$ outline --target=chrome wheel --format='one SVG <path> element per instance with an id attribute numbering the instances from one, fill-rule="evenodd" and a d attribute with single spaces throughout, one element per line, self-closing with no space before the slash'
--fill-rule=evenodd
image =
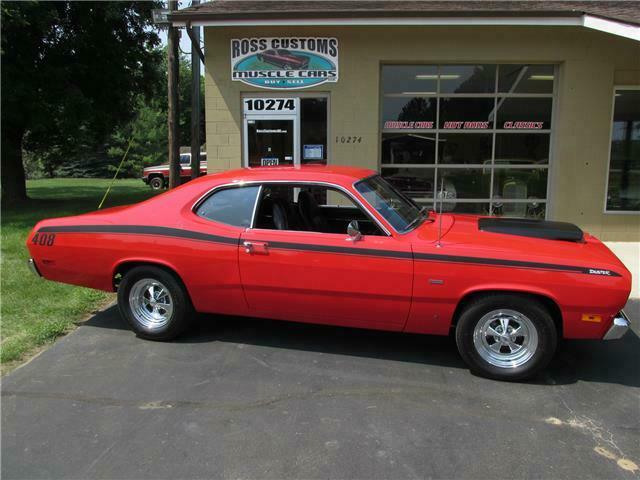
<path id="1" fill-rule="evenodd" d="M 503 368 L 516 368 L 524 364 L 531 359 L 537 350 L 538 342 L 538 332 L 532 321 L 526 316 L 514 310 L 504 309 L 498 309 L 485 314 L 476 324 L 473 335 L 474 346 L 479 354 L 484 360 L 492 365 Z"/>
<path id="2" fill-rule="evenodd" d="M 174 304 L 170 292 L 161 282 L 147 277 L 136 282 L 132 287 L 129 294 L 129 305 L 132 313 L 136 321 L 142 326 L 151 330 L 158 329 L 166 326 L 172 317 Z"/>

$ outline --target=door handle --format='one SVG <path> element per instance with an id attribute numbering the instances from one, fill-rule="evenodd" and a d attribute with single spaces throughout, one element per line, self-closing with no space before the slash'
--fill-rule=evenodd
<path id="1" fill-rule="evenodd" d="M 244 241 L 243 244 L 246 253 L 250 254 L 255 253 L 267 253 L 267 248 L 268 244 L 265 242 L 258 242 Z"/>

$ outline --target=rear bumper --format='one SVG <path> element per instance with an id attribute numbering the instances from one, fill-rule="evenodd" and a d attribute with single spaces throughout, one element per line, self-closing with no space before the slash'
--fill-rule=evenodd
<path id="1" fill-rule="evenodd" d="M 614 318 L 611 326 L 605 335 L 604 334 L 603 340 L 613 340 L 621 338 L 625 333 L 629 330 L 630 324 L 629 320 L 625 313 L 621 310 Z"/>
<path id="2" fill-rule="evenodd" d="M 39 277 L 41 277 L 42 276 L 39 271 L 36 265 L 34 260 L 31 258 L 29 258 L 28 261 L 28 265 L 33 274 Z"/>

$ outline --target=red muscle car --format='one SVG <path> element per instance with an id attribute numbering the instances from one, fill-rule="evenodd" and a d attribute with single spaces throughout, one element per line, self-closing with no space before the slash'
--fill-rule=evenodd
<path id="1" fill-rule="evenodd" d="M 205 176 L 142 203 L 76 216 L 39 221 L 27 239 L 31 268 L 46 279 L 116 292 L 120 311 L 139 337 L 155 340 L 171 340 L 187 328 L 194 311 L 427 334 L 455 335 L 460 353 L 472 370 L 488 377 L 511 380 L 532 376 L 552 358 L 559 338 L 613 339 L 621 337 L 630 325 L 622 310 L 631 290 L 631 274 L 606 246 L 574 225 L 556 222 L 443 214 L 424 211 L 373 171 L 344 167 L 309 166 L 243 169 Z"/>
<path id="2" fill-rule="evenodd" d="M 257 60 L 279 66 L 285 69 L 307 69 L 310 60 L 309 57 L 302 55 L 297 55 L 285 49 L 269 49 L 257 55 Z"/>
<path id="3" fill-rule="evenodd" d="M 169 176 L 170 168 L 168 164 L 143 168 L 142 180 L 154 190 L 159 190 L 169 185 Z M 180 154 L 180 172 L 181 184 L 191 179 L 191 153 Z M 207 175 L 207 156 L 206 152 L 202 152 L 200 156 L 200 175 Z"/>

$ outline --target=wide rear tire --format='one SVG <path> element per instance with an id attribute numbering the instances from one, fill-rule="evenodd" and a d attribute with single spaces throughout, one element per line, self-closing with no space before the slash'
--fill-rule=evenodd
<path id="1" fill-rule="evenodd" d="M 494 379 L 510 381 L 522 380 L 534 376 L 546 366 L 554 355 L 557 344 L 557 330 L 552 317 L 546 307 L 535 298 L 514 294 L 491 294 L 474 299 L 465 306 L 459 317 L 456 328 L 456 342 L 461 356 L 473 372 L 482 376 Z"/>
<path id="2" fill-rule="evenodd" d="M 186 330 L 190 324 L 193 317 L 193 308 L 187 293 L 181 282 L 172 274 L 164 269 L 152 266 L 140 266 L 129 270 L 122 279 L 118 287 L 118 306 L 121 313 L 138 336 L 150 340 L 165 341 L 174 339 Z"/>

